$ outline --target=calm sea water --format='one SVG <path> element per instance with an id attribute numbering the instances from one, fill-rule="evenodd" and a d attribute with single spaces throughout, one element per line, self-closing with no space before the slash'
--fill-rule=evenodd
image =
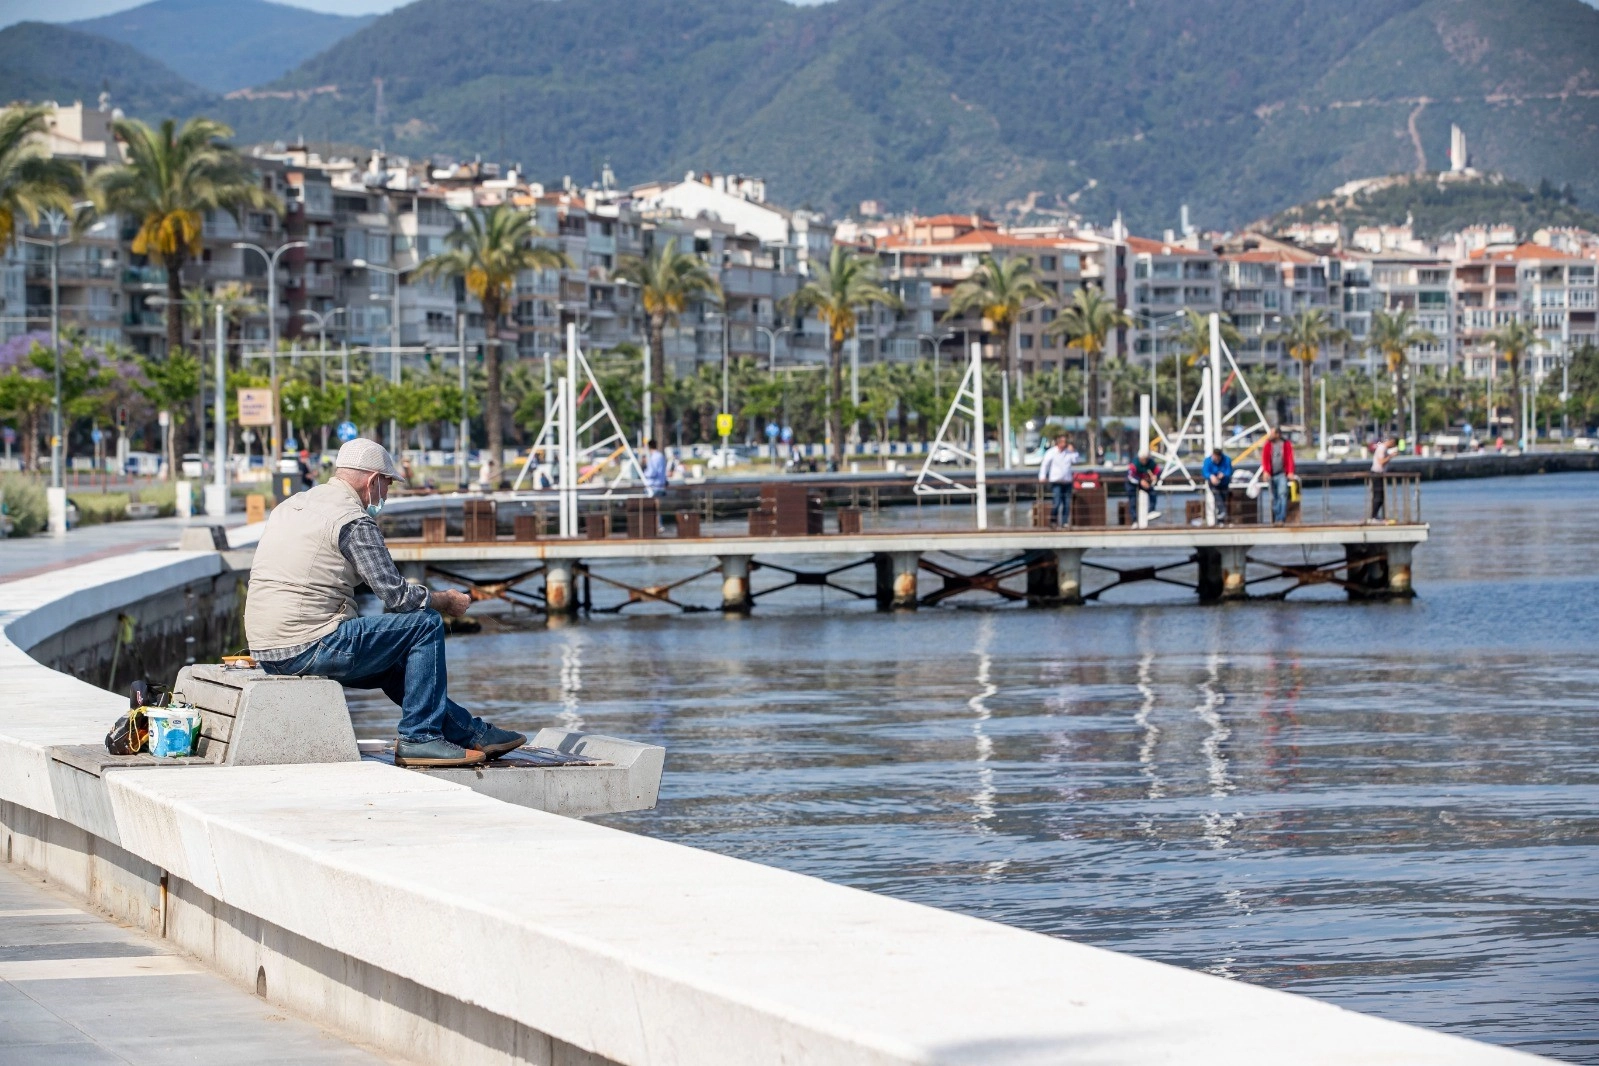
<path id="1" fill-rule="evenodd" d="M 1310 995 L 1378 1015 L 1577 1061 L 1599 1062 L 1599 475 L 1557 476 L 1427 485 L 1423 504 L 1434 538 L 1417 552 L 1415 602 L 1356 605 L 1330 594 L 1313 601 L 1198 607 L 1180 589 L 1140 588 L 1139 600 L 1054 611 L 965 607 L 883 616 L 836 593 L 797 590 L 761 604 L 751 619 L 657 615 L 452 640 L 452 690 L 482 713 L 524 729 L 554 722 L 664 744 L 670 752 L 658 810 L 609 820 L 611 825 L 1235 979 Z M 385 703 L 360 703 L 362 731 L 381 736 L 395 716 Z"/>

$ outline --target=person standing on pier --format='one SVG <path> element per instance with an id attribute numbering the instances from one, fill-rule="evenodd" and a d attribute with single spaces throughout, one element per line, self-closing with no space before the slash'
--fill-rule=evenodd
<path id="1" fill-rule="evenodd" d="M 1384 514 L 1385 492 L 1384 479 L 1388 465 L 1398 452 L 1397 439 L 1390 436 L 1386 438 L 1379 438 L 1373 447 L 1370 486 L 1370 517 L 1374 520 L 1382 518 Z"/>
<path id="2" fill-rule="evenodd" d="M 383 508 L 391 483 L 406 480 L 386 450 L 375 442 L 360 437 L 341 446 L 331 480 L 289 498 L 273 510 L 257 545 L 251 570 L 244 621 L 251 654 L 266 674 L 326 676 L 350 688 L 380 689 L 402 709 L 395 752 L 397 766 L 471 766 L 505 754 L 526 743 L 527 736 L 488 724 L 448 698 L 443 616 L 463 616 L 472 601 L 465 593 L 453 590 L 436 591 L 402 579 L 375 520 Z M 355 588 L 363 582 L 383 601 L 388 613 L 362 617 L 355 607 Z"/>
<path id="3" fill-rule="evenodd" d="M 1228 493 L 1234 471 L 1233 462 L 1218 445 L 1204 461 L 1202 468 L 1202 474 L 1212 495 L 1216 524 L 1226 524 L 1228 516 Z"/>
<path id="4" fill-rule="evenodd" d="M 1286 523 L 1289 492 L 1287 483 L 1295 474 L 1295 460 L 1292 442 L 1283 435 L 1280 428 L 1275 426 L 1270 429 L 1262 453 L 1262 473 L 1269 478 L 1272 496 L 1273 523 L 1280 525 Z"/>
<path id="5" fill-rule="evenodd" d="M 1147 495 L 1147 521 L 1152 521 L 1161 515 L 1155 508 L 1154 486 L 1162 470 L 1147 450 L 1142 450 L 1129 465 L 1127 475 L 1128 507 L 1128 523 L 1138 525 L 1137 509 L 1140 490 Z"/>
<path id="6" fill-rule="evenodd" d="M 668 479 L 667 459 L 654 438 L 647 441 L 647 453 L 643 473 L 645 486 L 651 496 L 660 496 L 666 491 Z"/>
<path id="7" fill-rule="evenodd" d="M 1051 524 L 1057 527 L 1064 528 L 1070 524 L 1070 513 L 1073 478 L 1073 464 L 1081 457 L 1070 444 L 1066 433 L 1061 433 L 1055 438 L 1055 442 L 1045 453 L 1040 465 L 1039 482 L 1049 484 L 1052 499 Z"/>

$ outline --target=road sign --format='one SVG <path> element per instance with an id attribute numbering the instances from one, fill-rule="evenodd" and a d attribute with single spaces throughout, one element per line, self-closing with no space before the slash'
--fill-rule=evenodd
<path id="1" fill-rule="evenodd" d="M 256 438 L 256 434 L 250 430 L 246 430 L 241 433 L 241 438 L 245 444 L 252 444 Z"/>
<path id="2" fill-rule="evenodd" d="M 271 389 L 242 388 L 237 390 L 239 421 L 240 426 L 269 426 L 273 424 L 273 393 Z"/>
<path id="3" fill-rule="evenodd" d="M 171 418 L 170 414 L 167 410 L 158 411 L 158 426 L 165 427 L 170 424 Z"/>
<path id="4" fill-rule="evenodd" d="M 733 415 L 724 412 L 717 415 L 716 420 L 717 432 L 719 436 L 727 437 L 733 432 Z"/>
<path id="5" fill-rule="evenodd" d="M 359 433 L 356 424 L 350 421 L 343 421 L 338 424 L 336 428 L 336 434 L 339 440 L 346 443 L 358 437 Z"/>
<path id="6" fill-rule="evenodd" d="M 296 438 L 291 437 L 284 441 L 284 449 L 288 451 L 294 451 L 298 450 L 298 442 Z"/>
<path id="7" fill-rule="evenodd" d="M 781 438 L 784 443 L 792 443 L 794 434 L 791 426 L 783 426 L 781 433 Z"/>
<path id="8" fill-rule="evenodd" d="M 16 441 L 16 432 L 14 428 L 7 426 L 0 430 L 0 438 L 2 438 L 5 445 L 10 446 Z"/>
<path id="9" fill-rule="evenodd" d="M 91 431 L 91 439 L 93 443 L 98 445 L 103 439 L 103 432 L 97 428 L 93 428 Z"/>
<path id="10" fill-rule="evenodd" d="M 769 440 L 776 441 L 780 435 L 781 431 L 780 427 L 774 422 L 769 422 L 765 428 L 765 434 Z"/>

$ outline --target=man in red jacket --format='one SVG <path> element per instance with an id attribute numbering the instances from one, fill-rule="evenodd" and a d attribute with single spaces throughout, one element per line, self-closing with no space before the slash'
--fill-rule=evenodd
<path id="1" fill-rule="evenodd" d="M 1262 450 L 1262 473 L 1269 478 L 1272 496 L 1273 524 L 1282 524 L 1286 522 L 1288 498 L 1288 482 L 1295 474 L 1295 463 L 1293 445 L 1281 432 L 1280 427 L 1271 427 Z"/>

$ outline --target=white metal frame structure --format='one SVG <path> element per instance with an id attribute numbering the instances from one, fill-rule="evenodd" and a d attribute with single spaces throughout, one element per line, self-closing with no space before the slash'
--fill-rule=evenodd
<path id="1" fill-rule="evenodd" d="M 968 366 L 915 483 L 912 490 L 918 495 L 973 493 L 977 530 L 987 530 L 986 462 L 981 363 L 981 344 L 973 343 L 970 347 Z M 962 484 L 933 468 L 934 457 L 944 448 L 975 465 L 974 485 Z M 951 432 L 952 424 L 958 415 L 972 420 L 971 448 L 964 447 Z"/>
<path id="2" fill-rule="evenodd" d="M 646 486 L 641 493 L 619 494 L 617 490 L 630 484 L 644 485 L 643 468 L 583 352 L 578 348 L 576 324 L 568 323 L 566 374 L 556 381 L 555 402 L 511 489 L 518 492 L 539 454 L 555 453 L 554 490 L 559 502 L 560 536 L 575 538 L 578 534 L 579 500 L 650 494 Z M 579 479 L 586 462 L 598 458 L 608 460 L 620 452 L 619 472 L 608 482 L 601 481 L 605 491 L 582 493 Z M 580 383 L 590 387 L 599 410 L 587 420 L 579 423 L 578 406 Z M 584 445 L 583 436 L 597 428 L 607 434 Z"/>
<path id="3" fill-rule="evenodd" d="M 1200 463 L 1217 447 L 1227 449 L 1270 427 L 1233 354 L 1221 339 L 1219 313 L 1212 312 L 1209 316 L 1211 358 L 1201 372 L 1201 387 L 1177 434 L 1167 434 L 1151 416 L 1163 446 L 1157 457 L 1161 464 L 1161 472 L 1156 484 L 1156 491 L 1173 493 L 1200 492 L 1204 486 L 1182 457 L 1184 446 L 1191 443 L 1199 446 Z M 1242 399 L 1230 409 L 1223 408 L 1223 384 L 1235 386 L 1242 392 Z M 1206 526 L 1214 526 L 1217 521 L 1212 493 L 1203 492 Z M 1244 414 L 1251 414 L 1253 421 L 1242 423 L 1229 435 L 1226 424 Z M 1258 468 L 1248 481 L 1251 486 L 1262 479 Z M 1221 373 L 1224 369 L 1229 373 L 1225 382 Z"/>

